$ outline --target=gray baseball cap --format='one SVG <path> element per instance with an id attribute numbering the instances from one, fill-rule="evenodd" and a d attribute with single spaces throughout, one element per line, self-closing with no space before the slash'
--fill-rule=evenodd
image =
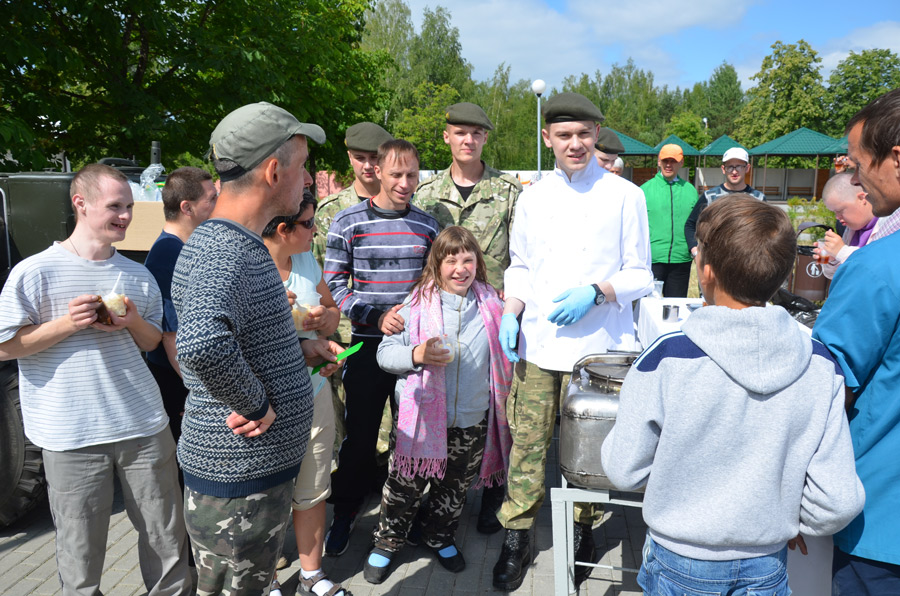
<path id="1" fill-rule="evenodd" d="M 325 143 L 326 137 L 324 130 L 316 124 L 299 122 L 294 116 L 282 108 L 266 102 L 260 102 L 243 106 L 226 115 L 213 131 L 210 138 L 210 154 L 217 159 L 228 159 L 238 164 L 244 170 L 228 177 L 232 179 L 254 168 L 292 137 L 296 135 L 303 135 L 319 144 Z"/>

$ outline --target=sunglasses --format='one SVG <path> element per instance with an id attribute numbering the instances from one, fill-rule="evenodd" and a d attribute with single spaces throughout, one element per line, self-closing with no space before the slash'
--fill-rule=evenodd
<path id="1" fill-rule="evenodd" d="M 725 165 L 723 166 L 726 172 L 743 171 L 748 166 L 744 165 Z"/>
<path id="2" fill-rule="evenodd" d="M 315 222 L 314 217 L 306 220 L 296 220 L 290 223 L 294 225 L 298 225 L 310 230 L 315 226 Z"/>

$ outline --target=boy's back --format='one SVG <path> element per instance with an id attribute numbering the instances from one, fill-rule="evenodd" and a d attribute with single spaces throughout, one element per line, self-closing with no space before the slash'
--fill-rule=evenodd
<path id="1" fill-rule="evenodd" d="M 602 464 L 613 484 L 626 491 L 647 483 L 643 514 L 649 530 L 638 580 L 646 593 L 789 593 L 786 569 L 787 543 L 801 532 L 811 536 L 832 534 L 851 521 L 863 507 L 864 492 L 856 473 L 844 402 L 844 376 L 822 345 L 809 338 L 783 309 L 766 305 L 793 268 L 796 252 L 796 233 L 784 212 L 742 193 L 715 201 L 701 213 L 696 229 L 698 281 L 709 306 L 694 312 L 679 332 L 661 337 L 636 362 L 623 383 L 617 422 L 602 447 Z"/>
<path id="2" fill-rule="evenodd" d="M 830 535 L 848 523 L 863 506 L 863 490 L 855 473 L 853 453 L 844 411 L 844 377 L 822 345 L 810 339 L 781 307 L 752 307 L 741 310 L 711 306 L 696 311 L 684 324 L 683 331 L 662 337 L 637 360 L 624 383 L 616 426 L 602 447 L 603 466 L 613 483 L 626 491 L 647 483 L 643 515 L 656 542 L 683 556 L 707 560 L 727 560 L 753 557 L 776 552 L 800 531 L 809 535 Z"/>

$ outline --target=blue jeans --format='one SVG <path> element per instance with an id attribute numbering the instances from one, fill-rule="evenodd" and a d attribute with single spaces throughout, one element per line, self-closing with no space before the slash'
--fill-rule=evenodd
<path id="1" fill-rule="evenodd" d="M 693 559 L 679 555 L 659 545 L 648 534 L 643 551 L 643 562 L 637 579 L 646 596 L 787 596 L 791 594 L 786 569 L 787 547 L 774 554 L 758 557 L 725 561 L 710 561 Z"/>

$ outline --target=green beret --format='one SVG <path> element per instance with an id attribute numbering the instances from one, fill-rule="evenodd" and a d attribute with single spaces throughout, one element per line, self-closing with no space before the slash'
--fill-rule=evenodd
<path id="1" fill-rule="evenodd" d="M 597 144 L 595 142 L 595 148 L 600 151 L 605 153 L 617 155 L 624 152 L 624 148 L 619 137 L 615 132 L 608 128 L 601 128 L 599 132 Z"/>
<path id="2" fill-rule="evenodd" d="M 394 140 L 394 137 L 380 126 L 371 122 L 360 122 L 349 127 L 346 132 L 345 137 L 345 144 L 348 149 L 376 153 L 380 145 L 387 141 Z"/>
<path id="3" fill-rule="evenodd" d="M 599 123 L 606 119 L 599 109 L 589 100 L 581 94 L 570 92 L 563 92 L 553 96 L 543 105 L 542 112 L 545 122 L 549 124 L 557 122 L 580 121 L 591 121 Z"/>
<path id="4" fill-rule="evenodd" d="M 494 126 L 482 108 L 474 103 L 464 102 L 460 102 L 447 107 L 445 116 L 447 124 L 480 126 L 486 130 L 493 130 Z"/>

